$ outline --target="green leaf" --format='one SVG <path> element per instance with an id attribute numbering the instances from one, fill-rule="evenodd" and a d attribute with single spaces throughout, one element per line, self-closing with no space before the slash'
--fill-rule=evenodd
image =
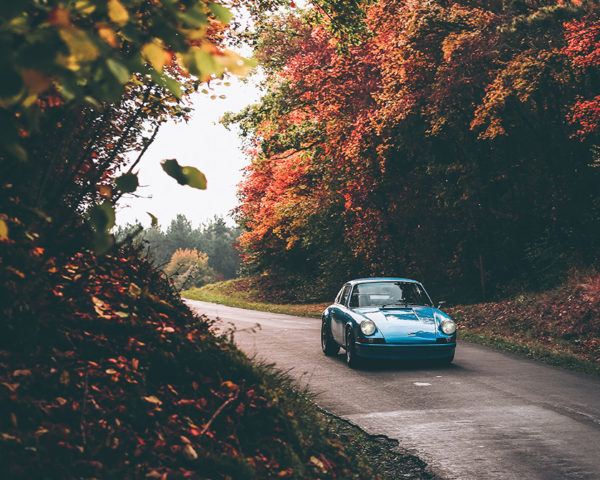
<path id="1" fill-rule="evenodd" d="M 186 65 L 191 68 L 192 72 L 198 75 L 203 75 L 218 74 L 222 72 L 222 68 L 218 64 L 214 56 L 207 52 L 202 50 L 196 49 L 191 56 L 191 61 L 186 62 Z"/>
<path id="2" fill-rule="evenodd" d="M 179 184 L 191 186 L 191 187 L 201 189 L 206 189 L 207 182 L 204 174 L 194 167 L 187 166 L 181 167 L 175 159 L 167 159 L 160 162 L 163 169 L 167 174 L 175 179 Z"/>
<path id="3" fill-rule="evenodd" d="M 178 160 L 172 159 L 166 159 L 161 162 L 161 166 L 166 173 L 170 176 L 174 178 L 177 182 L 183 185 L 187 183 L 180 166 L 177 161 Z"/>
<path id="4" fill-rule="evenodd" d="M 138 188 L 139 184 L 138 178 L 136 174 L 132 173 L 125 173 L 115 179 L 115 184 L 118 190 L 123 193 L 129 193 L 134 192 Z"/>
<path id="5" fill-rule="evenodd" d="M 112 229 L 115 223 L 115 212 L 114 207 L 110 201 L 106 201 L 101 204 L 96 205 L 90 210 L 89 215 L 90 221 L 94 230 L 93 247 L 96 254 L 102 254 L 109 250 L 114 244 L 114 236 L 108 233 Z"/>
<path id="6" fill-rule="evenodd" d="M 67 101 L 70 101 L 76 98 L 76 94 L 73 88 L 72 89 L 70 84 L 69 86 L 66 81 L 62 83 L 57 85 L 57 89 L 62 97 Z"/>
<path id="7" fill-rule="evenodd" d="M 87 95 L 88 96 L 85 96 L 83 100 L 89 105 L 90 105 L 99 111 L 102 111 L 103 107 L 102 106 L 98 100 L 91 96 Z"/>
<path id="8" fill-rule="evenodd" d="M 165 88 L 178 99 L 182 99 L 182 94 L 181 87 L 178 81 L 174 79 L 167 76 L 165 76 Z"/>
<path id="9" fill-rule="evenodd" d="M 115 225 L 115 212 L 114 207 L 111 202 L 107 201 L 94 206 L 90 211 L 89 215 L 90 221 L 95 231 L 99 233 L 107 232 Z"/>
<path id="10" fill-rule="evenodd" d="M 126 66 L 119 62 L 109 57 L 106 61 L 108 68 L 114 76 L 120 83 L 124 85 L 129 81 L 130 77 L 130 73 Z"/>
<path id="11" fill-rule="evenodd" d="M 196 28 L 202 28 L 208 23 L 208 19 L 206 15 L 200 6 L 196 6 L 189 9 L 185 12 L 179 12 L 177 15 L 181 21 L 185 23 L 189 26 Z"/>
<path id="12" fill-rule="evenodd" d="M 187 178 L 187 185 L 199 189 L 206 189 L 207 185 L 207 181 L 205 175 L 195 167 L 187 166 L 182 168 L 183 175 Z"/>
<path id="13" fill-rule="evenodd" d="M 96 232 L 94 236 L 93 243 L 93 248 L 95 253 L 99 255 L 106 253 L 114 244 L 114 236 L 105 232 Z"/>
<path id="14" fill-rule="evenodd" d="M 182 93 L 181 88 L 179 82 L 156 70 L 151 70 L 151 77 L 154 82 L 163 88 L 167 90 L 177 98 L 179 99 L 182 97 Z"/>
<path id="15" fill-rule="evenodd" d="M 232 14 L 229 9 L 217 3 L 210 3 L 209 8 L 211 12 L 215 17 L 218 20 L 224 24 L 229 24 L 232 18 Z"/>

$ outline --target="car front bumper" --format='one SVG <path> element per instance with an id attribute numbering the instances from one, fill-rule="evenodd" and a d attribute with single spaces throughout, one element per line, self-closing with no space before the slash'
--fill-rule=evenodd
<path id="1" fill-rule="evenodd" d="M 444 344 L 421 344 L 417 345 L 397 344 L 373 344 L 355 343 L 355 351 L 358 356 L 366 358 L 381 359 L 408 360 L 421 359 L 426 360 L 443 359 L 452 357 L 455 353 L 456 343 Z"/>

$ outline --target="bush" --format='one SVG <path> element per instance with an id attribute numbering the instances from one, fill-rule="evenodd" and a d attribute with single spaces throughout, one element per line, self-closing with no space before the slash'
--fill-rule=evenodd
<path id="1" fill-rule="evenodd" d="M 216 281 L 216 276 L 214 271 L 208 264 L 208 259 L 207 255 L 195 249 L 178 249 L 172 256 L 170 261 L 163 271 L 172 279 L 175 287 L 179 290 L 201 286 Z"/>

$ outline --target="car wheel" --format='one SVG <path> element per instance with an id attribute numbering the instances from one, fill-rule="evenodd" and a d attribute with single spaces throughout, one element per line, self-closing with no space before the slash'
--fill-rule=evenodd
<path id="1" fill-rule="evenodd" d="M 323 353 L 327 356 L 332 356 L 336 355 L 339 351 L 339 345 L 334 341 L 332 337 L 329 329 L 325 320 L 322 321 L 321 336 L 321 345 Z"/>
<path id="2" fill-rule="evenodd" d="M 354 336 L 351 330 L 352 329 L 348 329 L 346 333 L 346 343 L 345 347 L 346 353 L 346 361 L 347 365 L 351 368 L 357 368 L 360 364 L 360 359 L 356 353 L 356 350 Z"/>
<path id="3" fill-rule="evenodd" d="M 443 365 L 449 365 L 453 362 L 454 358 L 454 352 L 452 355 L 441 360 L 440 363 Z"/>

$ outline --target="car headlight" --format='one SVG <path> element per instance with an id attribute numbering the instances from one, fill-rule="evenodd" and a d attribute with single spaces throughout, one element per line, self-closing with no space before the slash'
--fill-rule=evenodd
<path id="1" fill-rule="evenodd" d="M 369 320 L 364 320 L 366 321 L 361 322 L 360 326 L 361 330 L 364 335 L 371 335 L 375 332 L 376 328 L 376 327 L 373 321 Z"/>
<path id="2" fill-rule="evenodd" d="M 456 331 L 456 325 L 454 321 L 450 319 L 442 319 L 441 324 L 440 323 L 441 329 L 445 334 L 450 335 L 454 334 Z"/>

